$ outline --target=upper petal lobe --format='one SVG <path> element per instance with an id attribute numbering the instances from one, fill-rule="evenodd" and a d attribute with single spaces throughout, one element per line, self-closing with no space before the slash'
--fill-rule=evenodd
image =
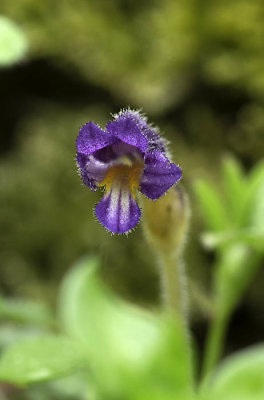
<path id="1" fill-rule="evenodd" d="M 147 140 L 148 142 L 148 150 L 155 151 L 153 150 L 158 150 L 164 153 L 166 152 L 165 143 L 166 143 L 162 137 L 161 137 L 157 128 L 148 123 L 147 118 L 138 111 L 133 111 L 129 109 L 127 110 L 123 110 L 115 117 L 118 119 L 125 118 L 129 118 L 133 120 L 137 125 L 140 130 Z"/>
<path id="2" fill-rule="evenodd" d="M 143 154 L 147 150 L 148 146 L 148 142 L 146 138 L 142 133 L 135 121 L 128 117 L 124 118 L 118 119 L 112 122 L 108 123 L 107 130 L 111 136 L 113 136 L 128 144 L 137 147 Z"/>
<path id="3" fill-rule="evenodd" d="M 115 138 L 107 133 L 91 122 L 88 122 L 81 128 L 76 142 L 77 152 L 82 154 L 89 155 L 105 147 L 114 143 L 115 142 Z"/>

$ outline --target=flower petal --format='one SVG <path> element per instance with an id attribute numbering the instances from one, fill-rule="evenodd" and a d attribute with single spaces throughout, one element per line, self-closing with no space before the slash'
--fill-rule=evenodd
<path id="1" fill-rule="evenodd" d="M 91 122 L 87 123 L 81 128 L 76 142 L 77 152 L 82 154 L 89 155 L 98 150 L 112 144 L 116 141 L 114 137 L 108 134 L 97 126 Z"/>
<path id="2" fill-rule="evenodd" d="M 103 180 L 109 168 L 109 164 L 101 161 L 95 158 L 93 155 L 87 156 L 79 153 L 78 155 L 77 153 L 77 166 L 79 167 L 79 171 L 82 179 L 85 185 L 89 187 L 93 190 L 97 190 L 97 184 Z"/>
<path id="3" fill-rule="evenodd" d="M 166 141 L 161 137 L 157 128 L 148 123 L 147 117 L 139 111 L 127 109 L 128 110 L 122 110 L 119 114 L 115 115 L 116 119 L 125 118 L 129 118 L 133 120 L 146 138 L 148 142 L 148 150 L 154 151 L 158 150 L 164 153 L 166 152 Z"/>
<path id="4" fill-rule="evenodd" d="M 107 193 L 96 207 L 95 212 L 97 217 L 106 228 L 113 233 L 121 234 L 130 231 L 138 222 L 140 218 L 141 214 L 140 209 L 137 204 L 129 190 L 123 188 L 119 185 L 114 185 L 111 190 Z"/>
<path id="5" fill-rule="evenodd" d="M 181 178 L 182 174 L 180 167 L 173 163 L 170 163 L 163 153 L 156 151 L 157 152 L 148 153 L 145 158 L 145 168 L 141 179 L 140 186 L 140 191 L 144 194 L 149 198 L 153 200 L 157 199 L 161 196 L 174 184 Z"/>
<path id="6" fill-rule="evenodd" d="M 126 118 L 121 118 L 107 124 L 107 130 L 111 136 L 113 136 L 119 139 L 123 142 L 136 147 L 143 153 L 147 150 L 148 146 L 148 142 L 144 135 L 141 132 L 135 121 L 130 117 L 124 117 Z"/>
<path id="7" fill-rule="evenodd" d="M 89 176 L 88 175 L 86 170 L 87 156 L 86 156 L 82 154 L 78 153 L 76 157 L 77 165 L 79 172 L 81 178 L 83 182 L 86 186 L 90 188 L 94 191 L 96 191 L 97 187 L 95 183 L 94 179 Z"/>

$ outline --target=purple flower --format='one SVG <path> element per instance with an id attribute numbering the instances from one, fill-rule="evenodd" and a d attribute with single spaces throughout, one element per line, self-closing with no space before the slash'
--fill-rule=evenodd
<path id="1" fill-rule="evenodd" d="M 166 154 L 165 144 L 156 129 L 147 123 L 147 119 L 138 112 L 127 109 L 114 116 L 114 121 L 108 123 L 105 131 L 90 121 L 81 128 L 76 142 L 77 150 L 77 163 L 81 177 L 85 185 L 95 191 L 99 187 L 105 187 L 104 197 L 95 208 L 96 216 L 109 231 L 120 234 L 130 231 L 139 221 L 141 213 L 135 197 L 138 190 L 150 199 L 155 200 L 161 196 L 174 184 L 181 178 L 182 173 L 180 167 L 169 161 Z"/>

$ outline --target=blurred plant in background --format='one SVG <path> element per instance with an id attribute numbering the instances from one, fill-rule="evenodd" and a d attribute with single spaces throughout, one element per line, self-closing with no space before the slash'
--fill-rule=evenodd
<path id="1" fill-rule="evenodd" d="M 228 322 L 234 310 L 251 281 L 260 265 L 264 252 L 264 168 L 263 161 L 256 165 L 248 177 L 244 175 L 241 165 L 233 159 L 226 159 L 223 165 L 223 182 L 219 184 L 222 193 L 207 181 L 202 180 L 195 186 L 205 220 L 211 232 L 204 235 L 203 240 L 206 247 L 215 249 L 217 256 L 213 274 L 213 289 L 215 313 L 208 339 L 208 346 L 206 350 L 204 374 L 206 375 L 214 366 L 222 352 L 222 347 Z"/>
<path id="2" fill-rule="evenodd" d="M 10 396 L 34 400 L 86 397 L 88 385 L 92 397 L 92 388 L 98 381 L 91 382 L 90 372 L 86 372 L 87 359 L 79 358 L 79 340 L 69 332 L 61 321 L 60 312 L 54 317 L 53 312 L 59 283 L 69 266 L 84 253 L 100 254 L 102 276 L 119 294 L 148 307 L 157 308 L 159 289 L 158 274 L 154 267 L 156 258 L 142 239 L 141 229 L 137 229 L 129 239 L 112 237 L 96 224 L 91 210 L 95 199 L 81 189 L 76 175 L 73 144 L 79 127 L 88 120 L 97 120 L 104 126 L 106 116 L 128 104 L 133 108 L 143 108 L 171 141 L 171 153 L 184 170 L 184 182 L 193 210 L 188 244 L 184 255 L 190 278 L 190 310 L 191 326 L 197 341 L 198 359 L 202 358 L 204 344 L 205 316 L 212 319 L 202 374 L 205 378 L 221 356 L 263 340 L 264 321 L 263 277 L 263 173 L 264 125 L 263 102 L 264 76 L 263 30 L 264 4 L 256 0 L 209 1 L 205 0 L 177 1 L 126 1 L 43 1 L 21 0 L 17 2 L 2 0 L 0 24 L 1 141 L 0 178 L 0 286 L 2 294 L 0 304 L 0 343 L 1 349 L 21 339 L 39 335 L 49 335 L 51 353 L 57 345 L 63 362 L 51 366 L 39 355 L 40 365 L 33 364 L 35 369 L 52 371 L 49 376 L 39 375 L 39 379 L 47 379 L 69 372 L 64 369 L 66 363 L 80 370 L 76 375 L 50 383 L 38 383 L 23 391 L 6 384 L 3 390 Z M 206 378 L 198 396 L 207 399 L 263 399 L 263 350 L 260 346 L 231 358 L 214 374 L 209 387 Z M 178 390 L 173 382 L 180 378 L 169 355 L 162 364 L 169 398 Z M 37 382 L 30 368 L 23 377 L 19 364 L 12 381 Z M 124 381 L 123 387 L 130 382 L 141 382 L 136 368 Z M 148 368 L 152 365 L 157 374 L 161 373 L 155 362 L 150 361 L 144 373 L 146 383 L 150 376 Z M 196 240 L 205 222 L 208 232 L 202 236 L 203 249 Z M 170 327 L 158 314 L 153 325 Z M 220 161 L 227 152 L 233 156 L 223 163 L 223 174 L 220 173 Z M 8 350 L 6 357 L 17 358 L 16 350 Z M 57 333 L 63 336 L 61 345 L 53 335 Z M 182 340 L 175 335 L 170 348 Z M 185 380 L 183 392 L 189 393 L 190 388 Z M 25 346 L 24 358 L 29 358 L 30 350 Z M 72 351 L 65 351 L 64 340 Z M 107 332 L 106 324 L 102 321 L 102 329 Z M 147 395 L 142 392 L 138 396 L 145 399 Z M 206 294 L 211 285 L 211 297 Z"/>
<path id="3" fill-rule="evenodd" d="M 5 352 L 0 363 L 0 381 L 7 382 L 18 386 L 51 380 L 78 370 L 84 371 L 75 377 L 74 398 L 91 399 L 94 385 L 98 398 L 113 399 L 144 399 L 150 397 L 156 399 L 166 398 L 171 399 L 176 391 L 183 400 L 191 397 L 189 359 L 181 326 L 167 316 L 157 316 L 127 304 L 119 299 L 105 288 L 98 278 L 98 261 L 94 259 L 84 259 L 74 266 L 65 279 L 60 292 L 57 322 L 61 328 L 71 339 L 58 335 L 44 335 L 45 330 L 32 338 L 18 341 Z M 2 305 L 6 312 L 6 318 L 14 315 L 8 312 L 11 306 L 7 303 Z M 67 385 L 61 388 L 60 398 L 66 398 Z M 175 368 L 174 359 L 175 353 L 182 369 Z M 24 323 L 28 318 L 25 311 Z M 46 330 L 50 324 L 46 322 Z"/>
<path id="4" fill-rule="evenodd" d="M 0 66 L 10 66 L 24 58 L 27 50 L 28 45 L 27 40 L 25 36 L 23 31 L 18 28 L 14 23 L 7 18 L 3 17 L 0 17 Z"/>
<path id="5" fill-rule="evenodd" d="M 150 258 L 136 239 L 137 231 L 124 248 L 116 239 L 110 241 L 96 225 L 91 214 L 87 213 L 91 205 L 85 194 L 81 197 L 74 172 L 72 144 L 78 127 L 88 119 L 105 123 L 105 115 L 117 110 L 128 101 L 132 107 L 143 107 L 168 135 L 172 142 L 171 149 L 179 163 L 185 169 L 185 184 L 190 187 L 194 176 L 193 171 L 218 179 L 218 165 L 216 161 L 227 149 L 239 156 L 246 167 L 251 166 L 263 156 L 264 138 L 263 102 L 260 84 L 252 85 L 252 81 L 263 82 L 261 41 L 263 5 L 257 1 L 229 1 L 227 8 L 222 1 L 209 2 L 205 1 L 176 2 L 167 0 L 162 2 L 148 1 L 141 5 L 136 2 L 77 1 L 41 2 L 36 5 L 30 0 L 24 0 L 17 3 L 1 0 L 1 12 L 19 25 L 28 41 L 27 58 L 16 67 L 1 69 L 2 110 L 1 114 L 3 138 L 0 166 L 1 236 L 0 260 L 2 265 L 1 276 L 2 285 L 7 292 L 14 290 L 36 296 L 49 292 L 51 299 L 55 297 L 53 287 L 71 262 L 86 250 L 104 251 L 104 259 L 112 259 L 112 267 L 119 273 L 110 275 L 122 288 L 125 280 L 127 294 L 133 297 L 135 288 L 142 301 L 152 299 L 157 291 L 155 277 L 149 293 L 142 286 L 140 275 L 145 273 L 149 280 L 153 274 Z M 207 273 L 203 265 L 208 263 L 203 258 L 196 268 L 200 273 L 199 279 L 204 280 Z M 123 260 L 127 260 L 127 251 L 131 260 L 128 279 Z M 197 245 L 191 242 L 196 256 L 203 257 Z M 136 265 L 147 265 L 139 274 Z M 194 223 L 197 232 L 201 223 L 195 218 Z"/>
<path id="6" fill-rule="evenodd" d="M 37 5 L 31 0 L 23 0 L 18 3 L 2 0 L 2 13 L 15 20 L 23 26 L 30 41 L 31 57 L 47 57 L 67 68 L 71 65 L 74 70 L 82 75 L 84 79 L 91 80 L 117 94 L 125 101 L 131 104 L 141 104 L 147 112 L 152 111 L 161 113 L 165 109 L 181 99 L 191 88 L 199 73 L 201 79 L 217 84 L 230 84 L 243 90 L 250 96 L 260 99 L 264 88 L 263 55 L 263 47 L 262 38 L 264 33 L 263 20 L 264 4 L 256 0 L 209 1 L 203 0 L 180 1 L 166 0 L 161 2 L 149 1 L 143 3 L 101 0 L 96 2 L 82 0 L 53 2 L 41 0 Z"/>
<path id="7" fill-rule="evenodd" d="M 31 334 L 31 338 L 22 339 L 12 338 L 15 343 L 6 348 L 0 360 L 0 381 L 5 382 L 1 388 L 7 393 L 7 382 L 13 390 L 15 400 L 26 394 L 26 399 L 41 399 L 43 394 L 52 399 L 143 399 L 152 398 L 156 400 L 167 399 L 202 400 L 214 398 L 221 400 L 228 399 L 232 400 L 245 399 L 260 400 L 264 393 L 263 379 L 264 375 L 264 349 L 261 345 L 231 357 L 213 375 L 213 379 L 208 380 L 201 386 L 192 384 L 189 352 L 182 325 L 175 314 L 154 314 L 129 305 L 112 293 L 104 286 L 98 276 L 98 260 L 86 258 L 77 263 L 65 278 L 59 295 L 57 326 L 60 330 L 60 335 L 49 332 L 51 325 L 49 319 L 43 320 L 43 312 L 39 308 L 39 318 L 28 318 L 27 307 L 20 309 L 20 320 L 27 323 L 33 321 L 37 325 L 43 325 L 41 330 Z M 12 307 L 8 302 L 2 302 L 5 318 L 14 318 Z M 56 385 L 39 384 L 51 380 L 58 380 Z M 26 385 L 33 387 L 26 392 L 18 389 Z M 58 379 L 70 374 L 73 376 L 60 381 Z M 227 288 L 231 281 L 225 280 Z"/>

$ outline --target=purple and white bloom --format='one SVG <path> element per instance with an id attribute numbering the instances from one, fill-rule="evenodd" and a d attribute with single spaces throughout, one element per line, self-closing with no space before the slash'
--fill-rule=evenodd
<path id="1" fill-rule="evenodd" d="M 88 122 L 81 128 L 76 142 L 77 152 L 77 165 L 84 184 L 94 191 L 99 187 L 105 187 L 104 196 L 95 209 L 96 216 L 107 229 L 113 233 L 121 234 L 129 232 L 140 220 L 141 212 L 136 200 L 137 190 L 149 198 L 155 200 L 162 196 L 165 192 L 181 178 L 182 174 L 180 167 L 169 161 L 164 140 L 160 137 L 158 130 L 147 123 L 147 119 L 138 112 L 127 109 L 114 116 L 114 120 L 108 123 L 105 130 L 92 122 Z"/>

